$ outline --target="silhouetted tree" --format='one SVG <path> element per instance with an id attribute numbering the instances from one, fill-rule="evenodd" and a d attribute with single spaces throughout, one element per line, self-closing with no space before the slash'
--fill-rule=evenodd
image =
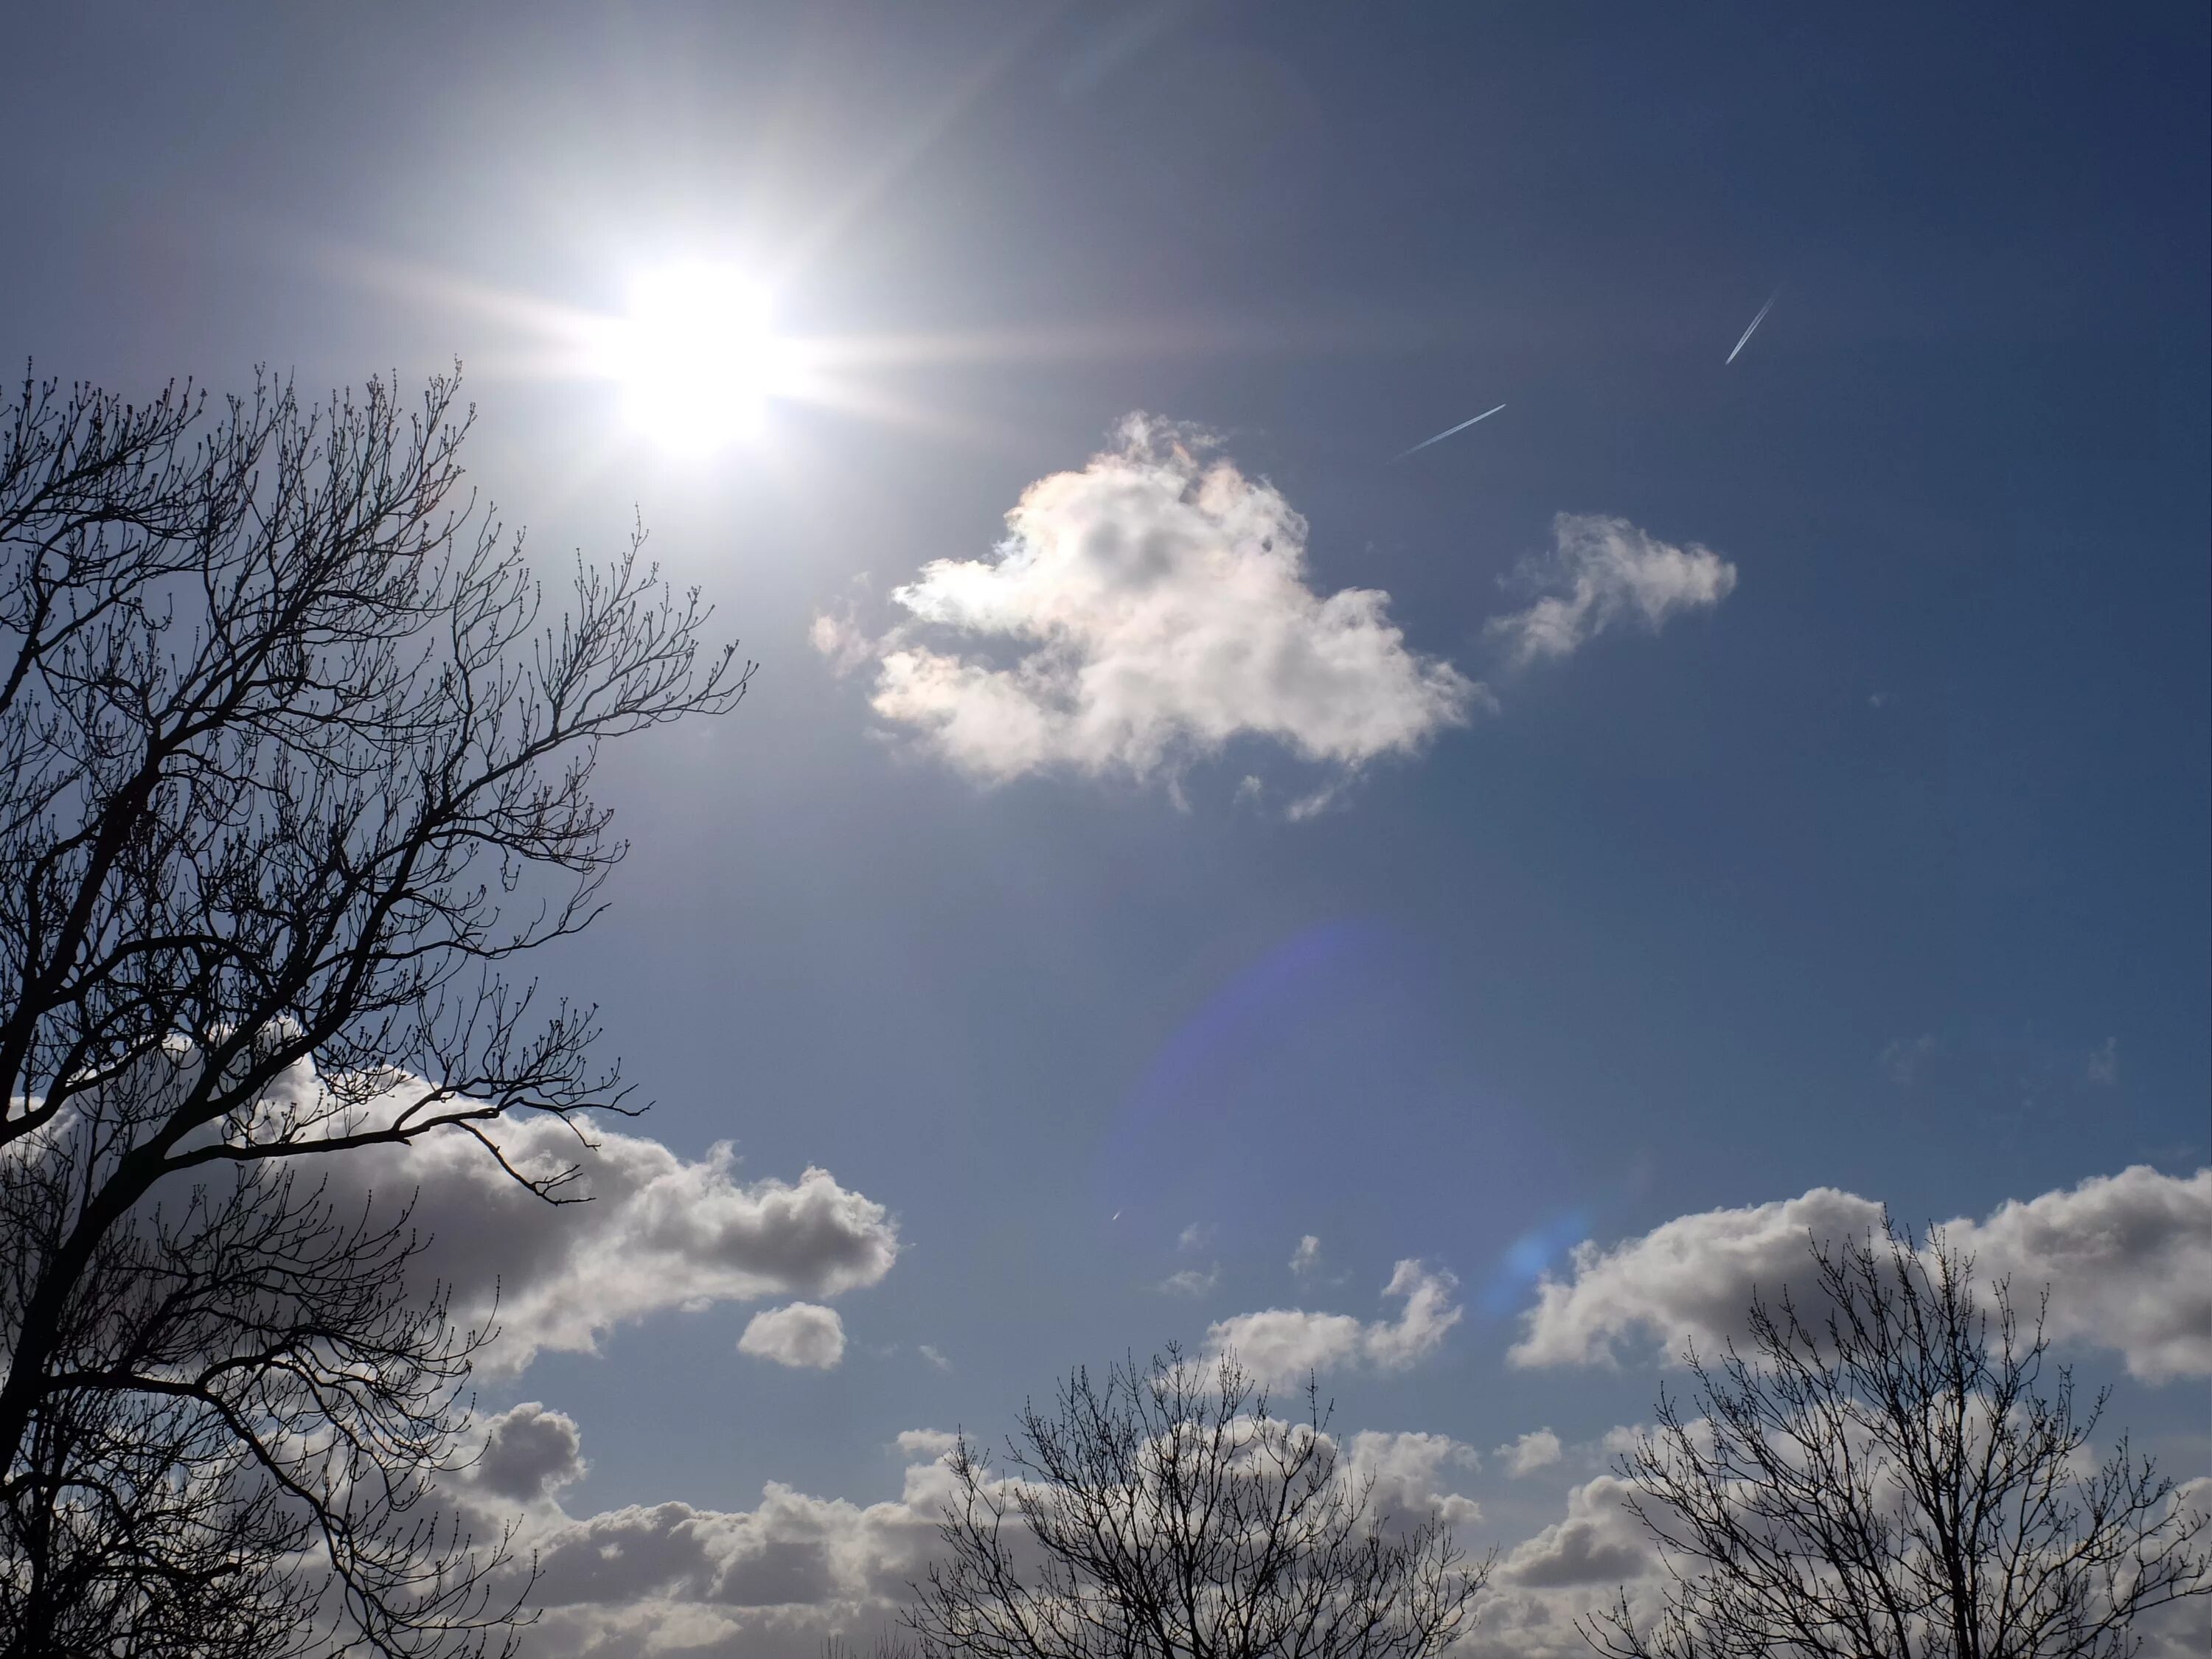
<path id="1" fill-rule="evenodd" d="M 350 1152 L 465 1132 L 500 1158 L 492 1128 L 505 1114 L 621 1106 L 620 1079 L 589 1061 L 592 1015 L 501 979 L 507 959 L 586 926 L 621 847 L 587 791 L 599 743 L 738 700 L 750 670 L 703 641 L 697 596 L 671 596 L 632 547 L 606 568 L 579 568 L 573 610 L 547 616 L 521 547 L 460 498 L 458 452 L 471 419 L 441 377 L 410 416 L 384 383 L 313 410 L 269 383 L 209 419 L 188 391 L 135 406 L 93 389 L 27 382 L 0 428 L 0 1653 L 275 1656 L 327 1644 L 395 1656 L 474 1651 L 512 1628 L 518 1606 L 492 1594 L 505 1540 L 478 1544 L 434 1503 L 434 1478 L 464 1454 L 469 1360 L 485 1338 L 406 1276 L 419 1244 L 407 1213 L 341 1206 L 313 1170 Z M 568 1176 L 516 1177 L 553 1200 Z"/>
<path id="2" fill-rule="evenodd" d="M 957 1486 L 941 1532 L 950 1559 L 932 1568 L 905 1620 L 927 1655 L 993 1659 L 1425 1659 L 1441 1651 L 1466 1623 L 1490 1563 L 1468 1563 L 1442 1521 L 1430 1516 L 1402 1527 L 1373 1504 L 1373 1481 L 1345 1464 L 1310 1381 L 1302 1416 L 1281 1419 L 1232 1356 L 1205 1367 L 1170 1349 L 1163 1359 L 1111 1367 L 1102 1385 L 1080 1369 L 1060 1389 L 1052 1413 L 1026 1408 L 1001 1479 L 964 1435 L 946 1459 Z"/>
<path id="3" fill-rule="evenodd" d="M 1655 1538 L 1673 1581 L 1656 1616 L 1639 1621 L 1626 1595 L 1585 1634 L 1601 1652 L 1622 1659 L 2117 1659 L 2136 1650 L 2130 1626 L 2144 1613 L 2212 1589 L 2212 1565 L 2203 1547 L 2207 1518 L 2179 1504 L 2173 1485 L 2122 1439 L 2101 1465 L 2088 1452 L 2107 1393 L 2077 1413 L 2073 1380 L 2062 1366 L 2045 1393 L 2043 1315 L 2023 1332 L 2005 1283 L 1993 1286 L 1994 1319 L 1977 1301 L 1971 1259 L 1931 1236 L 1924 1250 L 1906 1233 L 1887 1227 L 1882 1238 L 1814 1245 L 1818 1311 L 1753 1297 L 1747 1355 L 1730 1345 L 1717 1367 L 1691 1353 L 1694 1407 L 1662 1392 L 1656 1430 L 1622 1459 L 1618 1471 L 1637 1492 L 1628 1505 Z"/>

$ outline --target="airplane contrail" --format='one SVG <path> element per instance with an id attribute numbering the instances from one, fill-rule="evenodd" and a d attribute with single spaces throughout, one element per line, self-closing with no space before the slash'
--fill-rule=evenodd
<path id="1" fill-rule="evenodd" d="M 1500 404 L 1416 445 L 1393 458 L 1391 465 L 1455 434 L 1502 410 L 1507 405 Z"/>
<path id="2" fill-rule="evenodd" d="M 1724 367 L 1733 362 L 1772 307 L 1778 295 L 1771 296 L 1754 318 L 1725 361 Z"/>

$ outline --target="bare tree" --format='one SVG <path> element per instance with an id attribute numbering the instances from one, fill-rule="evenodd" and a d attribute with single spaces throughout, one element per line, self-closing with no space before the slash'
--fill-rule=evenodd
<path id="1" fill-rule="evenodd" d="M 2140 1645 L 2131 1629 L 2141 1614 L 2212 1589 L 2204 1516 L 2186 1508 L 2149 1458 L 2136 1459 L 2124 1436 L 2101 1465 L 2089 1451 L 2108 1394 L 2078 1412 L 2071 1375 L 2061 1366 L 2045 1394 L 2043 1315 L 2023 1331 L 2005 1283 L 1993 1286 L 1994 1319 L 1977 1301 L 1972 1261 L 1932 1235 L 1925 1246 L 1886 1223 L 1884 1237 L 1814 1245 L 1820 1313 L 1753 1298 L 1748 1356 L 1731 1345 L 1717 1367 L 1687 1354 L 1696 1384 L 1693 1409 L 1662 1392 L 1656 1431 L 1622 1459 L 1618 1472 L 1636 1491 L 1628 1505 L 1655 1538 L 1673 1581 L 1656 1616 L 1639 1622 L 1626 1594 L 1584 1634 L 1601 1652 L 1625 1659 L 2118 1659 Z"/>
<path id="2" fill-rule="evenodd" d="M 989 1659 L 1428 1659 L 1453 1640 L 1486 1580 L 1490 1562 L 1468 1563 L 1442 1521 L 1388 1516 L 1373 1502 L 1373 1481 L 1346 1466 L 1310 1381 L 1302 1416 L 1280 1419 L 1232 1356 L 1200 1366 L 1170 1347 L 1164 1358 L 1111 1367 L 1102 1385 L 1079 1369 L 1060 1390 L 1052 1413 L 1026 1408 L 1002 1479 L 984 1466 L 981 1449 L 963 1436 L 947 1460 L 957 1486 L 942 1530 L 950 1562 L 932 1567 L 904 1620 L 928 1654 Z"/>
<path id="3" fill-rule="evenodd" d="M 420 1243 L 408 1214 L 342 1207 L 316 1170 L 353 1152 L 465 1133 L 496 1160 L 501 1117 L 623 1107 L 623 1084 L 590 1060 L 593 1015 L 501 977 L 507 959 L 587 926 L 622 848 L 587 791 L 599 743 L 738 701 L 750 669 L 704 642 L 698 596 L 670 595 L 637 550 L 578 574 L 573 609 L 549 614 L 522 549 L 461 495 L 458 452 L 471 420 L 441 377 L 410 415 L 385 383 L 315 410 L 270 383 L 215 412 L 186 389 L 137 406 L 92 389 L 28 381 L 0 422 L 0 1653 L 281 1654 L 315 1644 L 396 1656 L 475 1651 L 513 1628 L 517 1606 L 492 1594 L 504 1540 L 476 1541 L 434 1503 L 434 1478 L 464 1455 L 469 1360 L 485 1338 L 406 1276 Z M 557 1200 L 572 1171 L 526 1182 Z"/>

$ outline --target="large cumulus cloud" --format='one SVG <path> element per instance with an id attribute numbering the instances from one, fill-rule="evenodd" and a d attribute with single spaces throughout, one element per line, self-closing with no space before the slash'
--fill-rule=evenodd
<path id="1" fill-rule="evenodd" d="M 2131 1374 L 2152 1382 L 2212 1374 L 2212 1169 L 2183 1179 L 2138 1166 L 2030 1200 L 2009 1201 L 1984 1220 L 1960 1218 L 1943 1226 L 1949 1243 L 1973 1255 L 1981 1279 L 2008 1278 L 2027 1308 L 2049 1285 L 2048 1330 L 2054 1340 L 2118 1350 Z M 1565 1277 L 1547 1277 L 1510 1357 L 1520 1366 L 1612 1363 L 1624 1348 L 1674 1353 L 1692 1343 L 1707 1350 L 1744 1335 L 1744 1315 L 1754 1288 L 1767 1297 L 1811 1294 L 1814 1280 L 1807 1241 L 1859 1237 L 1881 1226 L 1882 1209 L 1875 1201 L 1833 1188 L 1816 1188 L 1794 1200 L 1685 1215 L 1609 1249 L 1584 1243 Z"/>
<path id="2" fill-rule="evenodd" d="M 1136 415 L 1123 422 L 1114 447 L 1081 468 L 1034 483 L 1007 515 L 1008 534 L 988 559 L 934 561 L 890 596 L 910 619 L 872 642 L 830 618 L 817 624 L 816 644 L 845 665 L 874 661 L 874 711 L 975 778 L 992 782 L 1049 769 L 1145 778 L 1176 771 L 1243 737 L 1273 742 L 1303 759 L 1351 770 L 1387 754 L 1409 752 L 1466 717 L 1484 693 L 1450 664 L 1414 653 L 1389 617 L 1387 593 L 1358 587 L 1323 595 L 1308 585 L 1306 521 L 1270 483 L 1248 477 L 1197 429 Z"/>

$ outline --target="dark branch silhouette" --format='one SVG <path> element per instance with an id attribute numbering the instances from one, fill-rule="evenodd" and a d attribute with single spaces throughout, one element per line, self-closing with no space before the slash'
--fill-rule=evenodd
<path id="1" fill-rule="evenodd" d="M 599 744 L 738 701 L 750 668 L 703 641 L 699 597 L 670 593 L 633 544 L 608 567 L 578 566 L 572 605 L 549 610 L 521 547 L 462 495 L 459 452 L 471 418 L 444 377 L 409 411 L 384 382 L 313 409 L 270 381 L 215 412 L 186 387 L 137 406 L 94 389 L 27 381 L 0 425 L 0 1653 L 283 1654 L 319 1643 L 396 1656 L 477 1650 L 517 1616 L 489 1591 L 504 1540 L 479 1544 L 435 1510 L 432 1482 L 461 1455 L 469 1364 L 487 1333 L 455 1326 L 441 1296 L 410 1295 L 410 1217 L 341 1211 L 312 1163 L 441 1132 L 472 1134 L 493 1158 L 506 1115 L 626 1108 L 624 1085 L 590 1060 L 593 1015 L 501 977 L 507 959 L 588 926 L 622 847 L 588 789 Z M 553 1200 L 574 1170 L 526 1179 Z"/>
<path id="2" fill-rule="evenodd" d="M 2101 1465 L 2089 1453 L 2106 1394 L 2077 1413 L 2072 1376 L 2061 1366 L 2046 1394 L 2042 1316 L 2023 1331 L 2005 1283 L 1993 1287 L 1994 1319 L 1977 1300 L 1971 1260 L 1933 1236 L 1925 1248 L 1893 1227 L 1877 1239 L 1814 1245 L 1820 1310 L 1753 1299 L 1747 1355 L 1731 1346 L 1717 1367 L 1691 1353 L 1694 1407 L 1662 1394 L 1657 1431 L 1622 1459 L 1619 1473 L 1637 1492 L 1628 1505 L 1655 1538 L 1673 1580 L 1656 1616 L 1639 1620 L 1626 1594 L 1585 1633 L 1598 1651 L 1620 1659 L 2119 1659 L 2140 1645 L 2132 1628 L 2144 1613 L 2212 1590 L 2205 1517 L 2179 1504 L 2173 1484 L 2122 1439 Z"/>

